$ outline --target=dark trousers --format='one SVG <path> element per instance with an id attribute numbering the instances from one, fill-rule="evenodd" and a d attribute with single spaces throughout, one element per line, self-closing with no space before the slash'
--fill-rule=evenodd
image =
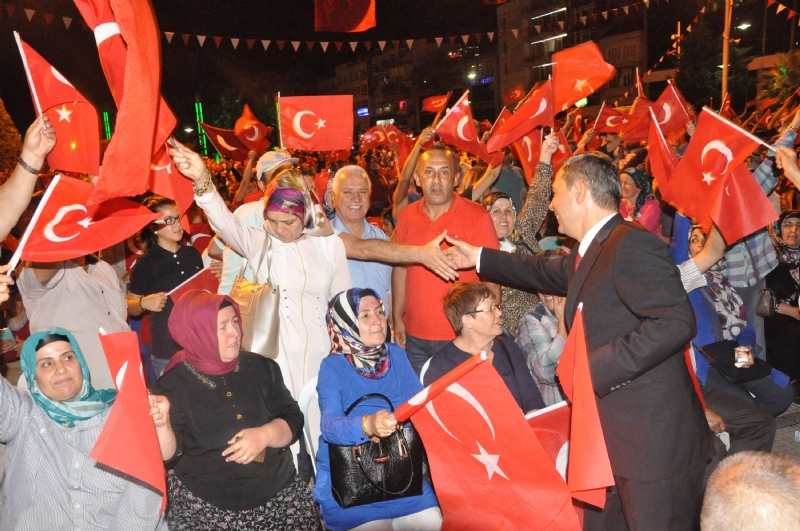
<path id="1" fill-rule="evenodd" d="M 615 476 L 616 486 L 608 489 L 605 508 L 601 510 L 587 505 L 584 515 L 584 531 L 699 531 L 700 511 L 702 506 L 704 470 L 702 466 L 696 466 L 689 469 L 677 470 L 667 478 L 654 481 L 640 481 Z"/>
<path id="2" fill-rule="evenodd" d="M 424 365 L 427 361 L 450 341 L 441 341 L 420 339 L 407 334 L 406 339 L 406 353 L 414 371 L 419 376 Z"/>
<path id="3" fill-rule="evenodd" d="M 784 412 L 791 404 L 796 392 L 791 384 L 783 388 L 768 378 L 763 378 L 740 384 L 731 384 L 714 368 L 710 366 L 704 387 L 717 389 L 766 412 L 774 417 Z M 712 406 L 712 410 L 716 411 Z"/>

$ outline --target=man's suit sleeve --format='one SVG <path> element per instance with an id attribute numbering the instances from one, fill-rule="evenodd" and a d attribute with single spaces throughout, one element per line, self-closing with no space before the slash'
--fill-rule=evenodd
<path id="1" fill-rule="evenodd" d="M 682 350 L 696 333 L 694 314 L 680 280 L 680 275 L 666 247 L 649 233 L 642 231 L 632 231 L 620 245 L 614 263 L 613 278 L 614 286 L 621 302 L 641 320 L 639 326 L 630 333 L 617 338 L 612 342 L 589 352 L 590 367 L 595 391 L 598 396 L 603 397 L 615 387 L 626 384 L 664 362 Z"/>
<path id="2" fill-rule="evenodd" d="M 539 257 L 489 249 L 484 247 L 480 255 L 479 273 L 482 279 L 508 286 L 530 290 L 561 296 L 565 296 L 567 291 L 567 269 L 570 262 L 569 257 Z"/>

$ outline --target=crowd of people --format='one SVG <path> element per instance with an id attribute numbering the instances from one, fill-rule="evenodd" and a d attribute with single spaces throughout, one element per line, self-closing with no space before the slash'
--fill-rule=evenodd
<path id="1" fill-rule="evenodd" d="M 727 242 L 714 225 L 708 231 L 664 201 L 652 176 L 646 145 L 624 143 L 616 133 L 601 134 L 600 148 L 587 150 L 593 129 L 569 149 L 584 148 L 555 171 L 551 161 L 560 146 L 556 132 L 544 135 L 535 169 L 526 177 L 510 149 L 496 167 L 437 140 L 432 127 L 422 131 L 403 166 L 389 144 L 343 155 L 281 149 L 249 154 L 246 161 L 220 163 L 178 143 L 169 150 L 176 169 L 194 186 L 194 204 L 184 214 L 173 199 L 151 194 L 136 199 L 160 217 L 112 248 L 58 263 L 23 263 L 14 271 L 0 266 L 0 299 L 3 303 L 3 380 L 0 384 L 0 439 L 6 453 L 1 529 L 112 529 L 439 530 L 444 518 L 429 471 L 415 494 L 346 507 L 331 463 L 335 448 L 379 443 L 410 426 L 394 417 L 393 410 L 475 354 L 488 356 L 523 415 L 565 400 L 556 370 L 577 312 L 582 311 L 594 391 L 614 479 L 603 510 L 585 507 L 584 529 L 602 530 L 771 529 L 800 529 L 800 463 L 772 453 L 777 417 L 800 398 L 800 210 L 797 203 L 800 175 L 795 148 L 800 109 L 785 104 L 760 134 L 774 149 L 755 152 L 746 162 L 778 214 L 778 221 L 736 242 Z M 158 493 L 124 474 L 97 464 L 88 456 L 115 402 L 115 387 L 96 331 L 136 331 L 149 388 L 151 412 L 167 476 L 167 507 L 162 514 Z M 39 175 L 57 139 L 45 115 L 26 131 L 19 163 L 0 190 L 0 238 L 20 239 L 49 180 Z M 232 295 L 244 280 L 276 289 L 278 336 L 270 353 L 243 350 L 242 312 Z M 190 290 L 176 302 L 167 294 L 208 266 L 220 278 L 218 293 Z M 308 386 L 316 387 L 321 418 L 310 441 L 298 400 Z M 690 123 L 682 134 L 671 136 L 674 155 L 681 157 L 695 128 Z M 772 290 L 777 302 L 766 317 L 756 310 L 763 286 Z"/>

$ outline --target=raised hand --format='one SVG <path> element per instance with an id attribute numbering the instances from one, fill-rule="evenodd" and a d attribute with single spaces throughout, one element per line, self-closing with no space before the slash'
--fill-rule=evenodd
<path id="1" fill-rule="evenodd" d="M 170 148 L 169 153 L 175 163 L 176 168 L 186 177 L 194 181 L 196 189 L 206 178 L 210 178 L 207 168 L 200 155 L 189 149 L 179 142 L 175 141 L 179 149 Z"/>
<path id="2" fill-rule="evenodd" d="M 9 271 L 11 267 L 8 263 L 7 265 L 0 266 L 0 303 L 4 302 L 8 300 L 10 296 L 9 289 L 9 285 L 14 285 L 14 279 L 9 275 L 4 274 Z"/>
<path id="3" fill-rule="evenodd" d="M 558 136 L 554 131 L 547 135 L 541 146 L 539 161 L 546 163 L 550 165 L 553 154 L 558 150 L 559 144 Z"/>
<path id="4" fill-rule="evenodd" d="M 39 168 L 43 165 L 45 157 L 51 152 L 56 143 L 55 131 L 46 115 L 42 114 L 31 125 L 25 135 L 21 157 L 27 164 L 31 165 L 35 168 Z"/>

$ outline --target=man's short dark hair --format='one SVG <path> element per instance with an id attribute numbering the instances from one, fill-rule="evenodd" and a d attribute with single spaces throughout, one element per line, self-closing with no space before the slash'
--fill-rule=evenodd
<path id="1" fill-rule="evenodd" d="M 618 170 L 612 160 L 606 155 L 594 152 L 590 152 L 573 157 L 566 161 L 560 171 L 568 188 L 572 187 L 575 181 L 579 180 L 583 181 L 591 193 L 595 204 L 599 207 L 607 210 L 618 211 L 621 200 L 621 183 Z"/>

